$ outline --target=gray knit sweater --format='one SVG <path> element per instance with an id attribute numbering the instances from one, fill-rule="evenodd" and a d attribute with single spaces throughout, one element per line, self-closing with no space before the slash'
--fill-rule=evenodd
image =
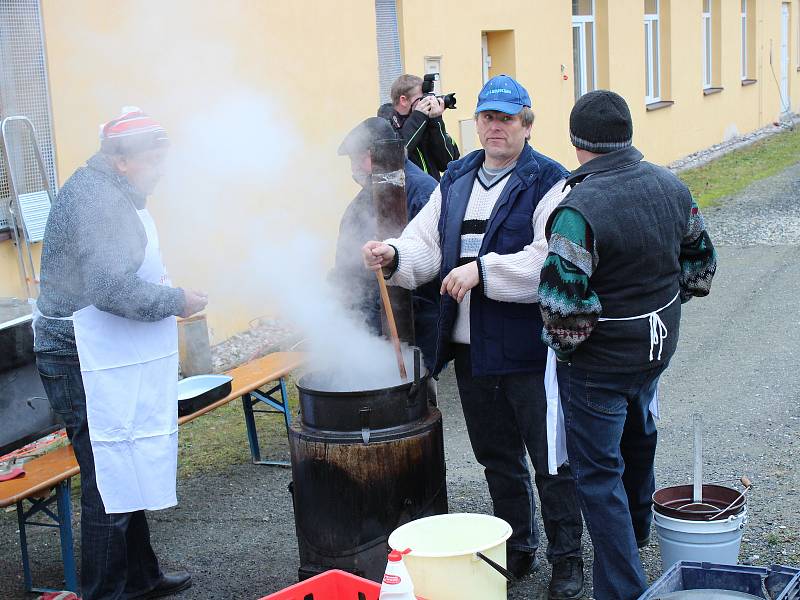
<path id="1" fill-rule="evenodd" d="M 41 263 L 41 286 L 37 306 L 42 314 L 54 317 L 65 317 L 90 304 L 105 312 L 140 321 L 156 321 L 182 312 L 184 308 L 183 290 L 142 281 L 136 274 L 143 261 L 147 238 L 136 211 L 145 207 L 146 198 L 132 187 L 125 177 L 118 175 L 102 154 L 95 154 L 65 182 L 52 206 L 45 232 Z M 77 355 L 72 322 L 40 318 L 36 326 L 35 351 L 64 355 Z"/>

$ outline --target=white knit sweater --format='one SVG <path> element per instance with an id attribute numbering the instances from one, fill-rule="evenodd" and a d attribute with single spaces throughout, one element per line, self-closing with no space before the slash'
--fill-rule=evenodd
<path id="1" fill-rule="evenodd" d="M 563 178 L 549 190 L 539 202 L 533 214 L 533 240 L 520 251 L 512 254 L 488 253 L 482 257 L 484 294 L 491 299 L 504 302 L 537 303 L 540 273 L 548 251 L 545 229 L 550 214 L 566 195 L 568 190 L 561 192 L 565 182 Z M 441 209 L 441 193 L 438 185 L 426 205 L 406 227 L 399 238 L 392 238 L 385 241 L 398 249 L 398 267 L 387 283 L 410 289 L 414 289 L 436 278 L 440 270 L 442 258 L 438 228 Z M 507 176 L 504 180 L 487 190 L 475 179 L 464 219 L 487 219 L 511 176 Z M 452 334 L 452 342 L 470 344 L 469 306 L 471 293 L 468 292 L 459 307 Z M 466 244 L 462 235 L 462 249 L 474 245 L 474 241 Z"/>

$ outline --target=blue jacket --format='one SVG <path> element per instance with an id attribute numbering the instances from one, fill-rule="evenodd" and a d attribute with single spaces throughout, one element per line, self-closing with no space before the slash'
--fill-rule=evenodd
<path id="1" fill-rule="evenodd" d="M 413 297 L 414 323 L 416 344 L 422 352 L 424 365 L 431 372 L 435 366 L 435 357 L 440 300 L 440 281 L 434 280 L 414 290 Z M 427 203 L 438 182 L 408 159 L 405 164 L 406 186 L 408 209 L 408 220 L 411 221 Z"/>
<path id="2" fill-rule="evenodd" d="M 470 328 L 472 369 L 474 376 L 501 375 L 511 373 L 544 371 L 547 348 L 539 338 L 543 325 L 538 303 L 516 303 L 495 301 L 485 296 L 480 284 L 471 291 Z M 533 240 L 532 214 L 541 199 L 559 180 L 568 176 L 568 171 L 560 164 L 534 150 L 527 143 L 491 214 L 478 258 L 488 253 L 509 254 L 520 251 Z M 439 229 L 442 258 L 440 278 L 444 278 L 459 263 L 462 224 L 477 172 L 484 161 L 485 151 L 479 150 L 451 163 L 440 181 L 442 204 Z M 450 296 L 443 296 L 441 300 L 436 357 L 436 372 L 452 358 L 451 335 L 458 305 Z"/>

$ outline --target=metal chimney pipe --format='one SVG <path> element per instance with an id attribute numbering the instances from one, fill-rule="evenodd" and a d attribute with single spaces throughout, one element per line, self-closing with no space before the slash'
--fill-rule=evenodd
<path id="1" fill-rule="evenodd" d="M 401 139 L 379 140 L 372 147 L 372 198 L 377 224 L 377 239 L 384 239 L 398 236 L 408 222 L 405 186 L 405 148 Z M 415 341 L 413 322 L 412 292 L 395 286 L 390 286 L 388 290 L 400 339 L 412 345 Z M 384 315 L 383 323 L 384 333 L 388 333 L 386 320 Z"/>

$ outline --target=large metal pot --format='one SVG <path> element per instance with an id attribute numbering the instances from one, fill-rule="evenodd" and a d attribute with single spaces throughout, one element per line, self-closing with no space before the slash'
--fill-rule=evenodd
<path id="1" fill-rule="evenodd" d="M 325 391 L 314 388 L 314 381 L 319 379 L 319 374 L 309 374 L 300 378 L 297 384 L 302 421 L 305 426 L 313 429 L 337 432 L 366 432 L 396 427 L 424 419 L 428 413 L 428 380 L 430 375 L 421 363 L 420 349 L 414 348 L 413 379 L 407 383 L 380 389 L 356 391 Z"/>
<path id="2" fill-rule="evenodd" d="M 301 579 L 335 568 L 379 581 L 385 569 L 388 535 L 400 525 L 418 518 L 447 512 L 442 416 L 437 408 L 429 404 L 428 373 L 422 368 L 420 351 L 414 349 L 413 381 L 389 387 L 359 391 L 329 391 L 317 389 L 326 381 L 324 374 L 310 373 L 297 382 L 302 418 L 291 423 L 289 434 L 293 481 L 292 491 L 300 561 L 299 575 Z"/>

